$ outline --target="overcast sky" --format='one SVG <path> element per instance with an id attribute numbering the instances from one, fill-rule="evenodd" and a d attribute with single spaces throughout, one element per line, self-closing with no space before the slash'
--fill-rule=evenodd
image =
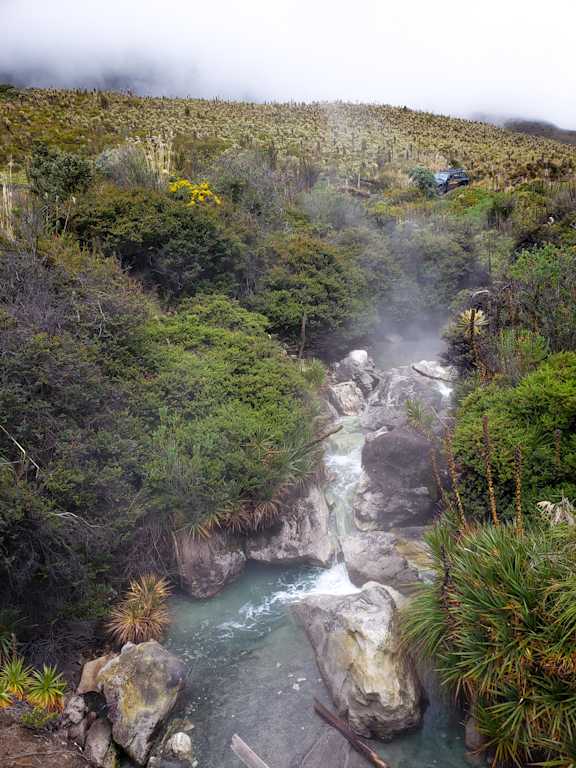
<path id="1" fill-rule="evenodd" d="M 23 78 L 37 85 L 92 85 L 97 77 L 127 74 L 136 81 L 141 92 L 263 100 L 344 100 L 382 102 L 459 115 L 481 113 L 544 118 L 567 128 L 576 128 L 576 66 L 575 62 L 576 4 L 573 0 L 539 3 L 531 0 L 332 0 L 0 0 L 0 75 Z"/>

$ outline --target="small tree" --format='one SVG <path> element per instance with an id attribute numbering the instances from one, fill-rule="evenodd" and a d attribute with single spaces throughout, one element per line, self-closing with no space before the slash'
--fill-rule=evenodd
<path id="1" fill-rule="evenodd" d="M 428 197 L 433 197 L 437 194 L 437 190 L 435 177 L 432 171 L 421 166 L 417 166 L 409 172 L 409 176 L 415 186 L 417 186 L 420 191 Z"/>

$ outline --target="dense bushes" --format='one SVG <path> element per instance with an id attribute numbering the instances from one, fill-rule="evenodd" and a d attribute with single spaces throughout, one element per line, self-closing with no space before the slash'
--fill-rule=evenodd
<path id="1" fill-rule="evenodd" d="M 135 565 L 131 553 L 146 526 L 168 531 L 173 524 L 196 526 L 241 510 L 245 526 L 256 504 L 272 499 L 280 487 L 308 471 L 314 458 L 305 447 L 313 432 L 313 394 L 306 379 L 266 332 L 267 320 L 220 295 L 197 299 L 171 315 L 164 315 L 121 270 L 117 262 L 82 251 L 73 242 L 60 238 L 43 243 L 39 254 L 6 252 L 1 263 L 0 408 L 3 430 L 0 440 L 0 576 L 7 587 L 2 593 L 1 604 L 20 607 L 32 621 L 78 611 L 99 612 L 103 586 Z M 174 485 L 189 489 L 175 504 Z M 155 550 L 149 546 L 138 561 L 139 568 Z"/>
<path id="2" fill-rule="evenodd" d="M 360 300 L 364 286 L 364 276 L 354 261 L 346 252 L 323 241 L 306 235 L 295 235 L 287 237 L 277 237 L 270 241 L 266 249 L 265 258 L 269 267 L 262 279 L 261 287 L 251 301 L 252 306 L 270 319 L 272 330 L 283 338 L 292 341 L 299 339 L 303 347 L 308 336 L 320 337 L 326 334 L 340 329 L 357 318 L 362 309 Z"/>
<path id="3" fill-rule="evenodd" d="M 437 526 L 430 538 L 437 577 L 408 605 L 404 618 L 405 634 L 413 649 L 433 662 L 443 683 L 466 703 L 485 742 L 484 748 L 496 765 L 516 765 L 539 764 L 567 768 L 574 764 L 574 733 L 576 717 L 574 649 L 576 541 L 573 525 L 561 524 L 553 526 L 540 520 L 524 536 L 513 526 L 469 528 L 458 535 L 447 522 Z"/>
<path id="4" fill-rule="evenodd" d="M 215 213 L 203 207 L 190 208 L 184 201 L 172 199 L 165 194 L 143 189 L 120 190 L 111 186 L 95 190 L 80 202 L 69 224 L 82 243 L 101 248 L 105 254 L 117 256 L 125 266 L 137 271 L 150 281 L 159 285 L 170 296 L 192 295 L 207 288 L 217 288 L 234 292 L 242 272 L 242 251 L 239 241 L 226 232 Z"/>
<path id="5" fill-rule="evenodd" d="M 481 515 L 483 509 L 487 509 L 487 487 L 484 461 L 483 418 L 488 417 L 492 448 L 491 461 L 498 507 L 502 516 L 511 514 L 514 499 L 515 449 L 520 446 L 523 454 L 522 481 L 524 501 L 529 504 L 544 498 L 558 499 L 563 493 L 570 497 L 576 494 L 576 443 L 574 435 L 576 428 L 576 354 L 563 352 L 552 357 L 534 372 L 524 377 L 516 386 L 499 386 L 497 382 L 478 388 L 460 403 L 454 441 L 457 460 L 461 468 L 463 489 L 471 510 Z"/>

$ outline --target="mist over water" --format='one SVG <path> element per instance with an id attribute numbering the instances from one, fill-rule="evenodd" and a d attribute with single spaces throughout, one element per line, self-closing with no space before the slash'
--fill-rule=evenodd
<path id="1" fill-rule="evenodd" d="M 342 0 L 290 0 L 205 3 L 185 3 L 180 0 L 82 0 L 0 0 L 0 79 L 24 85 L 71 87 L 128 88 L 142 94 L 214 97 L 248 100 L 341 100 L 387 103 L 463 116 L 479 113 L 547 119 L 567 128 L 576 127 L 576 104 L 570 95 L 576 91 L 576 72 L 572 60 L 572 40 L 576 10 L 569 0 L 560 0 L 553 12 L 535 11 L 522 0 L 489 0 L 477 5 L 449 0 L 407 0 L 399 5 L 367 0 L 353 6 Z"/>

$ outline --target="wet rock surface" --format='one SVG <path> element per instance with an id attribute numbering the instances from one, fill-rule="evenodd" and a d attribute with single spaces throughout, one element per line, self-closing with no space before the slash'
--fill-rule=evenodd
<path id="1" fill-rule="evenodd" d="M 179 573 L 183 587 L 190 596 L 201 599 L 212 597 L 220 592 L 228 584 L 236 579 L 242 572 L 247 561 L 242 544 L 238 539 L 215 533 L 209 539 L 201 538 L 194 538 L 186 534 L 180 535 L 177 541 L 176 552 Z"/>
<path id="2" fill-rule="evenodd" d="M 361 735 L 386 739 L 417 726 L 421 718 L 421 695 L 420 686 L 411 664 L 400 649 L 397 609 L 394 600 L 383 586 L 369 582 L 359 594 L 341 596 L 323 595 L 307 597 L 294 607 L 294 613 L 304 628 L 314 648 L 319 669 L 340 715 L 347 718 L 352 728 Z"/>
<path id="3" fill-rule="evenodd" d="M 333 562 L 337 549 L 336 538 L 330 528 L 330 512 L 322 487 L 313 484 L 302 498 L 295 499 L 290 509 L 274 527 L 255 536 L 248 538 L 246 542 L 246 554 L 248 559 L 269 564 L 299 564 L 326 567 Z"/>
<path id="4" fill-rule="evenodd" d="M 334 366 L 334 377 L 336 382 L 346 382 L 350 381 L 354 382 L 366 397 L 380 384 L 381 375 L 366 350 L 353 350 L 342 360 Z"/>
<path id="5" fill-rule="evenodd" d="M 355 533 L 341 538 L 341 545 L 346 566 L 352 583 L 358 587 L 362 587 L 367 583 L 373 581 L 392 587 L 402 593 L 407 595 L 413 593 L 424 579 L 423 572 L 415 563 L 410 562 L 404 554 L 407 548 L 402 546 L 403 542 L 392 532 L 373 531 L 375 532 Z"/>
<path id="6" fill-rule="evenodd" d="M 329 386 L 327 392 L 329 401 L 336 411 L 338 415 L 347 416 L 360 414 L 363 410 L 365 405 L 364 395 L 358 386 L 352 381 L 347 381 Z"/>

